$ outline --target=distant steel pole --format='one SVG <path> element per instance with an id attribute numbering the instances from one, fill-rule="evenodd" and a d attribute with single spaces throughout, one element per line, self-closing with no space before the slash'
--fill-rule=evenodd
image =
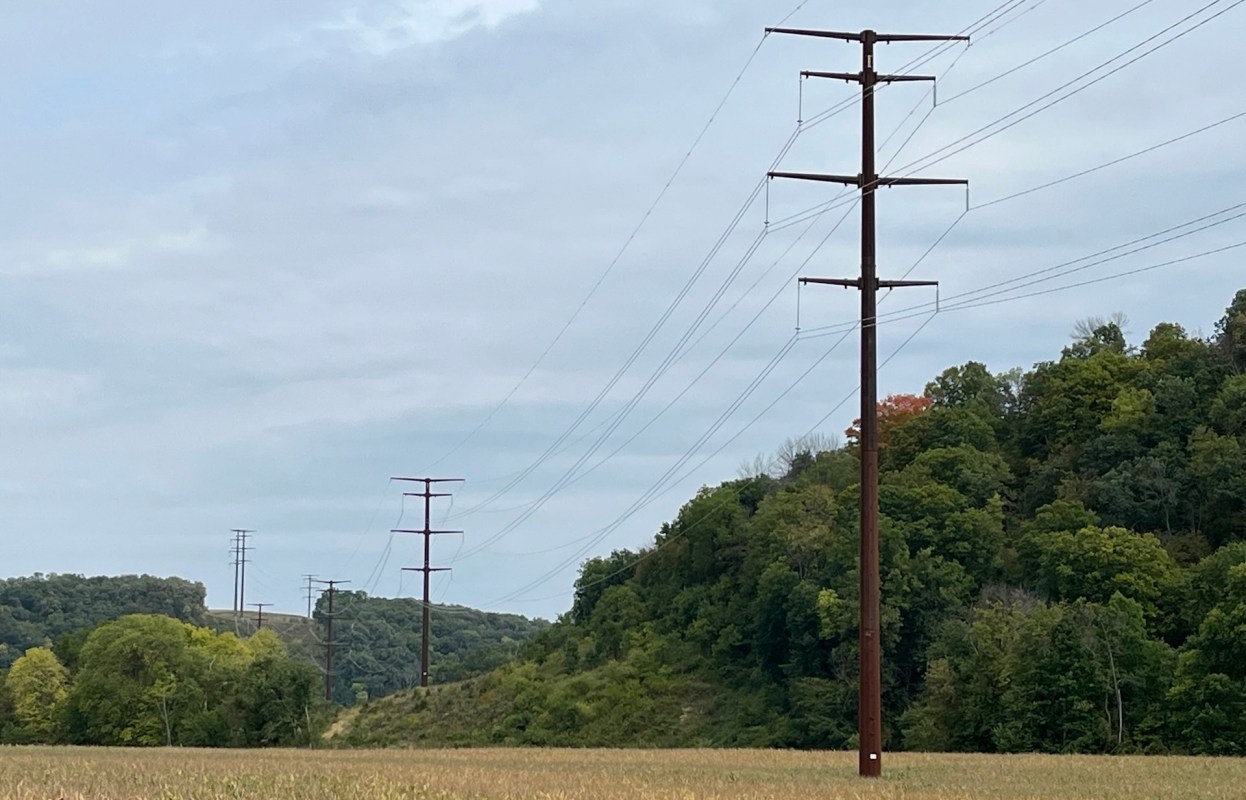
<path id="1" fill-rule="evenodd" d="M 449 567 L 435 568 L 431 566 L 431 536 L 441 534 L 462 534 L 462 531 L 431 530 L 431 498 L 451 496 L 451 493 L 435 493 L 431 491 L 433 483 L 456 483 L 465 480 L 456 478 L 420 478 L 396 477 L 392 480 L 412 482 L 423 482 L 424 492 L 404 492 L 404 496 L 419 497 L 424 498 L 424 528 L 419 530 L 405 529 L 394 529 L 392 533 L 417 534 L 424 536 L 424 563 L 422 567 L 403 567 L 403 571 L 423 572 L 422 627 L 421 634 L 420 687 L 427 687 L 429 678 L 430 610 L 431 605 L 430 592 L 430 576 L 432 572 L 449 571 Z"/>
<path id="2" fill-rule="evenodd" d="M 257 631 L 263 629 L 263 609 L 272 605 L 272 603 L 252 603 L 257 609 Z"/>
<path id="3" fill-rule="evenodd" d="M 325 696 L 327 701 L 332 702 L 333 696 L 333 652 L 335 644 L 333 637 L 333 620 L 334 616 L 333 603 L 337 585 L 351 582 L 347 580 L 324 580 L 316 579 L 316 582 L 325 584 L 329 587 L 325 590 L 328 596 L 328 607 L 326 615 L 326 643 Z"/>
<path id="4" fill-rule="evenodd" d="M 238 596 L 239 574 L 239 568 L 240 564 L 238 546 L 239 548 L 239 541 L 236 532 L 231 539 L 231 544 L 233 556 L 231 564 L 235 569 L 233 591 L 233 600 L 232 613 L 236 620 L 239 613 Z"/>
<path id="5" fill-rule="evenodd" d="M 317 575 L 305 574 L 302 576 L 307 582 L 306 596 L 307 602 L 307 613 L 306 615 L 308 619 L 312 619 L 313 581 L 316 579 Z"/>
<path id="6" fill-rule="evenodd" d="M 766 32 L 830 38 L 862 44 L 863 52 L 861 73 L 803 72 L 805 77 L 824 77 L 860 83 L 862 87 L 862 172 L 856 176 L 771 172 L 768 177 L 833 182 L 858 187 L 861 192 L 861 276 L 855 280 L 800 278 L 802 283 L 830 284 L 858 288 L 861 292 L 860 579 L 859 621 L 859 775 L 869 777 L 880 777 L 882 764 L 880 602 L 878 515 L 877 319 L 877 289 L 936 284 L 929 281 L 880 281 L 877 277 L 875 196 L 878 186 L 968 184 L 965 180 L 922 178 L 880 177 L 875 170 L 875 95 L 877 84 L 906 81 L 931 81 L 934 77 L 906 75 L 880 75 L 875 71 L 874 49 L 877 42 L 968 41 L 968 36 L 881 34 L 869 29 L 858 33 L 772 28 Z"/>
<path id="7" fill-rule="evenodd" d="M 241 615 L 245 609 L 245 565 L 248 561 L 246 553 L 255 548 L 247 547 L 247 541 L 248 535 L 254 533 L 254 530 L 244 529 L 233 529 L 237 544 L 237 567 L 241 570 L 237 585 L 237 597 L 235 607 L 235 615 Z"/>

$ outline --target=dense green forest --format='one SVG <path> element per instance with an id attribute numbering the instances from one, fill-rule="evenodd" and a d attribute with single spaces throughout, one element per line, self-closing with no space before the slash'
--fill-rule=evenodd
<path id="1" fill-rule="evenodd" d="M 63 635 L 53 647 L 32 647 L 12 663 L 0 687 L 0 742 L 151 746 L 288 746 L 310 743 L 327 717 L 319 699 L 320 674 L 311 664 L 291 659 L 279 637 L 267 629 L 244 639 L 155 614 L 136 614 L 105 622 L 92 630 Z"/>
<path id="2" fill-rule="evenodd" d="M 334 639 L 336 643 L 333 687 L 334 701 L 347 705 L 419 685 L 422 618 L 422 602 L 416 599 L 372 597 L 363 592 L 338 591 L 334 607 Z M 548 626 L 547 622 L 515 615 L 488 613 L 460 606 L 436 605 L 430 609 L 430 681 L 436 684 L 459 681 L 491 670 L 517 657 L 521 645 Z M 327 619 L 327 598 L 323 595 L 316 605 L 315 618 L 322 628 Z"/>
<path id="3" fill-rule="evenodd" d="M 203 585 L 178 578 L 39 575 L 0 581 L 0 742 L 39 742 L 101 744 L 246 746 L 306 743 L 321 716 L 328 598 L 321 597 L 313 619 L 276 614 L 265 617 L 265 630 L 257 632 L 254 618 L 205 610 Z M 422 607 L 417 600 L 370 597 L 361 591 L 336 593 L 333 700 L 346 706 L 418 684 Z M 543 621 L 440 604 L 432 610 L 430 673 L 434 681 L 456 681 L 486 672 L 516 657 L 521 645 L 549 625 Z"/>
<path id="4" fill-rule="evenodd" d="M 1241 291 L 1208 338 L 1193 337 L 1176 324 L 1161 324 L 1132 346 L 1116 322 L 1089 321 L 1055 360 L 997 376 L 974 361 L 943 371 L 918 395 L 890 398 L 880 406 L 885 737 L 890 749 L 1085 752 L 1133 751 L 1246 754 L 1246 291 Z M 841 748 L 856 744 L 857 458 L 851 429 L 847 446 L 814 452 L 791 447 L 781 469 L 704 488 L 639 552 L 620 551 L 582 565 L 571 610 L 526 648 L 522 660 L 458 686 L 401 694 L 352 712 L 338 741 L 348 744 L 724 745 Z"/>
<path id="5" fill-rule="evenodd" d="M 89 630 L 104 621 L 135 613 L 163 614 L 185 622 L 202 624 L 205 612 L 205 586 L 178 578 L 159 578 L 146 575 L 132 575 L 113 577 L 89 577 L 53 574 L 0 580 L 0 670 L 6 669 L 29 648 L 50 645 L 58 638 L 67 634 Z"/>

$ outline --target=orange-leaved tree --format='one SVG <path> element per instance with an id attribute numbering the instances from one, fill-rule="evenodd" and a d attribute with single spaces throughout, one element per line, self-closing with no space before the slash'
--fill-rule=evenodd
<path id="1" fill-rule="evenodd" d="M 885 447 L 888 441 L 889 433 L 930 408 L 933 403 L 932 398 L 923 395 L 901 394 L 888 395 L 878 406 L 878 435 L 880 448 Z M 861 419 L 857 418 L 845 432 L 850 446 L 859 448 Z"/>

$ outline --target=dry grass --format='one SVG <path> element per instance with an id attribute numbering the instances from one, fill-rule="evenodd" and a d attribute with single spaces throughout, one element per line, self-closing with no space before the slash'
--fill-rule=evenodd
<path id="1" fill-rule="evenodd" d="M 546 800 L 624 798 L 652 800 L 741 800 L 827 798 L 902 800 L 954 800 L 986 798 L 1013 800 L 1228 798 L 1246 798 L 1246 759 L 1143 758 L 889 754 L 886 779 L 866 782 L 855 777 L 855 754 L 754 751 L 501 750 L 277 751 L 137 750 L 56 748 L 0 748 L 0 800 L 160 798 L 164 800 L 218 800 L 224 798 L 319 800 L 330 798 L 457 800 L 539 798 Z"/>

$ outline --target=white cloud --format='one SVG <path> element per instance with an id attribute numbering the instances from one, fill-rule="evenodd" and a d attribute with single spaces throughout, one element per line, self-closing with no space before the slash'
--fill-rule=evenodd
<path id="1" fill-rule="evenodd" d="M 24 254 L 4 258 L 0 263 L 0 274 L 13 277 L 116 272 L 143 268 L 153 260 L 174 256 L 210 253 L 217 245 L 210 232 L 203 225 L 190 228 L 139 234 L 79 245 L 28 245 L 22 248 Z"/>
<path id="2" fill-rule="evenodd" d="M 95 385 L 95 381 L 89 377 L 58 369 L 37 367 L 33 368 L 0 368 L 0 418 L 4 418 L 6 424 L 34 422 L 44 424 L 55 420 L 57 416 L 78 407 Z"/>
<path id="3" fill-rule="evenodd" d="M 347 34 L 354 39 L 358 47 L 376 56 L 383 57 L 412 46 L 451 40 L 479 27 L 493 28 L 513 16 L 537 10 L 540 0 L 395 0 L 349 11 L 338 19 L 320 26 L 321 31 Z"/>

